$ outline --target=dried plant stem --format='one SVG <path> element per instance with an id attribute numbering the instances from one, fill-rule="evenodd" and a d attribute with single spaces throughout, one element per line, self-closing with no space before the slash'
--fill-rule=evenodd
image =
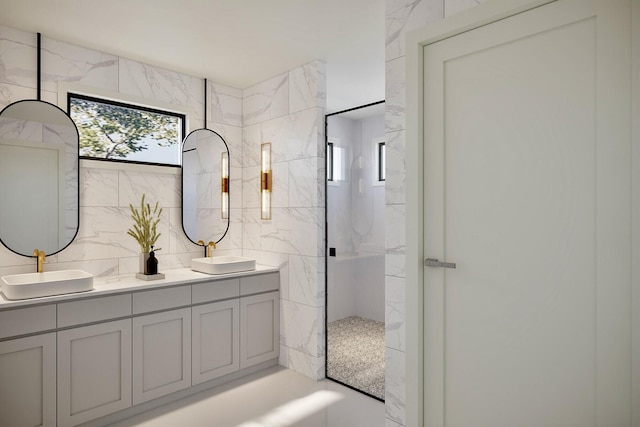
<path id="1" fill-rule="evenodd" d="M 157 201 L 152 211 L 149 203 L 145 203 L 145 195 L 143 193 L 139 210 L 130 203 L 131 216 L 135 223 L 133 229 L 129 229 L 127 234 L 131 236 L 137 241 L 140 246 L 141 252 L 145 253 L 149 253 L 152 245 L 153 247 L 161 234 L 157 232 L 157 227 L 163 210 L 159 206 Z M 155 251 L 162 249 L 160 248 L 154 248 Z"/>

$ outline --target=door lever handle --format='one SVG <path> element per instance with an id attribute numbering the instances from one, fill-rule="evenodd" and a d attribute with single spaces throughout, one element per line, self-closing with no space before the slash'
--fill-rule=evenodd
<path id="1" fill-rule="evenodd" d="M 436 259 L 428 258 L 424 260 L 424 265 L 430 267 L 435 267 L 450 268 L 455 269 L 456 267 L 456 263 L 445 262 L 441 262 Z"/>

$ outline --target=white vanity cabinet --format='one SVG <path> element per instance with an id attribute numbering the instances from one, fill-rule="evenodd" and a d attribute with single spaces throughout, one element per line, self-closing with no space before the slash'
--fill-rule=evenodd
<path id="1" fill-rule="evenodd" d="M 192 308 L 193 335 L 193 355 L 192 384 L 197 384 L 217 378 L 236 371 L 240 369 L 239 340 L 239 299 L 234 299 L 196 306 Z"/>
<path id="2" fill-rule="evenodd" d="M 125 319 L 64 330 L 57 333 L 58 401 L 58 427 L 74 426 L 109 414 L 131 406 L 131 382 L 132 378 L 131 347 L 131 319 Z"/>
<path id="3" fill-rule="evenodd" d="M 0 426 L 55 426 L 56 422 L 56 367 L 55 348 L 56 308 L 55 303 L 0 311 Z"/>
<path id="4" fill-rule="evenodd" d="M 240 297 L 240 334 L 241 338 L 240 351 L 240 368 L 243 369 L 271 359 L 279 357 L 279 274 L 274 274 L 243 277 L 240 282 L 241 295 L 248 295 Z"/>
<path id="5" fill-rule="evenodd" d="M 240 369 L 239 356 L 240 331 L 239 320 L 239 310 L 240 278 L 201 283 L 192 286 L 192 332 L 192 384 L 196 385 L 231 373 Z"/>
<path id="6" fill-rule="evenodd" d="M 0 342 L 0 426 L 23 427 L 32 427 L 36 426 L 49 427 L 56 427 L 56 368 L 55 363 L 56 333 L 50 333 L 39 335 Z"/>
<path id="7" fill-rule="evenodd" d="M 279 357 L 279 291 L 244 297 L 240 299 L 241 326 L 240 333 L 241 338 L 240 353 L 240 368 L 242 369 Z"/>
<path id="8" fill-rule="evenodd" d="M 133 404 L 136 405 L 174 392 L 191 386 L 191 290 L 190 285 L 133 293 L 133 316 L 151 312 L 155 313 L 133 318 Z"/>
<path id="9" fill-rule="evenodd" d="M 57 411 L 58 427 L 73 426 L 130 407 L 132 403 L 131 396 L 132 372 L 131 345 L 132 329 L 131 312 L 131 293 L 57 303 L 57 327 L 69 329 L 59 329 L 57 336 Z"/>
<path id="10" fill-rule="evenodd" d="M 135 405 L 187 388 L 191 386 L 191 308 L 169 311 L 133 318 L 133 356 L 134 360 L 133 403 Z"/>
<path id="11" fill-rule="evenodd" d="M 266 271 L 208 279 L 199 274 L 190 279 L 189 272 L 177 271 L 175 281 L 145 288 L 135 281 L 130 285 L 115 281 L 117 288 L 101 295 L 97 292 L 56 297 L 55 302 L 0 302 L 0 427 L 46 426 L 106 425 L 124 416 L 132 416 L 139 412 L 211 387 L 276 364 L 279 356 L 279 273 L 272 268 Z"/>

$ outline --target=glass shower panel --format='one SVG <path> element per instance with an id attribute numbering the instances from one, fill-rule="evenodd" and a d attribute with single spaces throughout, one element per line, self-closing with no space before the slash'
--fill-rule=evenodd
<path id="1" fill-rule="evenodd" d="M 384 180 L 380 180 L 380 170 L 384 170 L 384 137 L 384 101 L 326 116 L 327 162 L 327 288 L 327 377 L 363 392 L 380 400 L 384 400 L 384 260 L 385 231 L 384 227 L 385 195 Z"/>

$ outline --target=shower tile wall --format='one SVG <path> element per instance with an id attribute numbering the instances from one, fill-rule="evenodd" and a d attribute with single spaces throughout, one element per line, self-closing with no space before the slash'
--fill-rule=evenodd
<path id="1" fill-rule="evenodd" d="M 244 90 L 208 82 L 208 127 L 223 136 L 229 146 L 231 161 L 231 196 L 230 231 L 217 249 L 217 253 L 253 256 L 260 262 L 281 267 L 282 310 L 281 333 L 281 364 L 313 378 L 323 377 L 324 361 L 323 314 L 324 300 L 323 224 L 324 136 L 325 80 L 324 63 L 316 61 Z M 138 244 L 125 233 L 132 224 L 128 205 L 138 203 L 143 192 L 150 201 L 158 201 L 165 210 L 162 215 L 159 260 L 162 269 L 189 267 L 191 258 L 202 254 L 201 249 L 185 238 L 181 224 L 181 195 L 179 170 L 170 168 L 106 169 L 100 162 L 81 161 L 80 228 L 75 241 L 60 254 L 47 257 L 45 270 L 80 268 L 98 276 L 130 274 L 138 269 Z M 58 105 L 58 82 L 75 83 L 89 90 L 93 88 L 161 102 L 194 111 L 187 128 L 193 130 L 203 126 L 203 79 L 44 37 L 42 47 L 43 100 Z M 14 101 L 36 98 L 36 34 L 0 25 L 0 109 Z M 259 221 L 258 177 L 259 143 L 272 141 L 274 169 L 273 220 Z M 36 268 L 33 259 L 16 255 L 0 246 L 0 275 L 32 272 Z"/>
<path id="2" fill-rule="evenodd" d="M 405 37 L 406 33 L 483 2 L 486 0 L 386 0 L 386 103 L 385 110 L 387 159 L 386 204 L 386 258 L 385 262 L 386 276 L 386 337 L 386 427 L 405 426 L 405 316 L 406 253 L 405 240 L 406 231 L 405 164 L 405 54 Z"/>

